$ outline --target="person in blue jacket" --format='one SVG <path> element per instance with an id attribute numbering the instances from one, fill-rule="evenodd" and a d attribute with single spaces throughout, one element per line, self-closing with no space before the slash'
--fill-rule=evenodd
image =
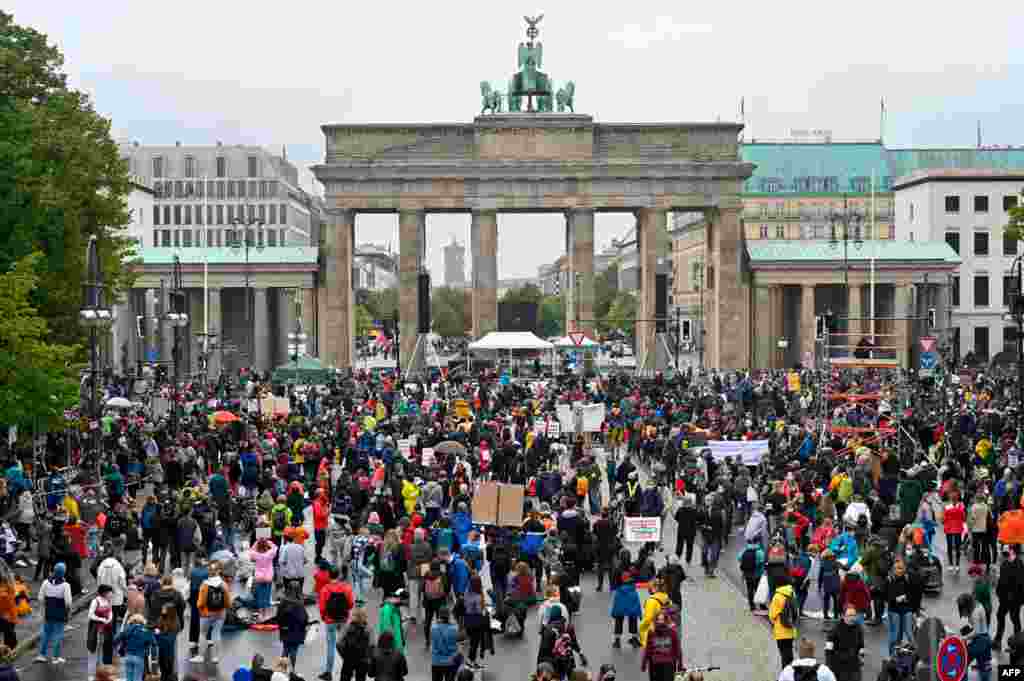
<path id="1" fill-rule="evenodd" d="M 144 615 L 134 614 L 129 618 L 126 626 L 115 638 L 115 646 L 123 646 L 123 658 L 126 681 L 143 681 L 144 661 L 150 648 L 156 646 L 156 639 L 154 633 L 146 628 Z"/>
<path id="2" fill-rule="evenodd" d="M 616 649 L 621 648 L 621 637 L 623 630 L 623 620 L 628 618 L 630 637 L 629 642 L 636 648 L 640 647 L 640 642 L 638 636 L 638 623 L 643 611 L 632 573 L 628 567 L 618 573 L 611 601 L 610 614 L 614 623 L 614 635 L 612 647 Z"/>
<path id="3" fill-rule="evenodd" d="M 469 568 L 463 558 L 457 553 L 453 554 L 443 549 L 439 552 L 439 556 L 442 562 L 447 563 L 447 573 L 449 580 L 449 584 L 453 593 L 457 597 L 462 596 L 468 588 L 470 576 Z"/>
<path id="4" fill-rule="evenodd" d="M 428 640 L 431 648 L 431 661 L 433 678 L 453 679 L 457 670 L 458 640 L 458 627 L 450 621 L 450 612 L 445 606 L 437 610 L 437 620 L 433 623 Z"/>
<path id="5" fill-rule="evenodd" d="M 756 609 L 754 599 L 756 590 L 761 577 L 764 573 L 766 557 L 761 543 L 757 536 L 746 542 L 744 547 L 736 556 L 745 582 L 749 607 L 752 612 Z"/>
<path id="6" fill-rule="evenodd" d="M 472 529 L 472 520 L 465 503 L 459 502 L 456 512 L 452 516 L 452 527 L 458 547 L 461 547 L 467 543 L 469 534 Z"/>
<path id="7" fill-rule="evenodd" d="M 854 534 L 848 528 L 844 532 L 833 539 L 829 547 L 835 556 L 837 561 L 844 570 L 849 570 L 859 560 L 859 548 Z"/>

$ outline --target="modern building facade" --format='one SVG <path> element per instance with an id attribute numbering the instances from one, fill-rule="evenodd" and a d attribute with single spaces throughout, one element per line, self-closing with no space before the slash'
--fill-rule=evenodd
<path id="1" fill-rule="evenodd" d="M 296 330 L 296 319 L 301 320 L 310 354 L 316 354 L 318 321 L 316 295 L 319 280 L 318 227 L 323 221 L 322 202 L 299 187 L 297 168 L 287 160 L 284 150 L 279 156 L 257 146 L 218 144 L 200 146 L 123 144 L 120 150 L 139 186 L 151 188 L 151 199 L 129 197 L 133 219 L 128 232 L 138 241 L 137 283 L 120 308 L 116 343 L 120 362 L 130 367 L 146 362 L 173 363 L 176 356 L 183 365 L 180 376 L 192 376 L 204 366 L 213 378 L 223 369 L 251 367 L 265 372 L 288 359 L 287 336 Z M 183 310 L 172 310 L 173 277 L 176 260 L 182 272 Z M 189 326 L 175 330 L 166 319 L 170 311 L 185 311 L 189 318 Z M 176 339 L 180 352 L 173 352 Z"/>
<path id="2" fill-rule="evenodd" d="M 943 326 L 948 327 L 953 351 L 961 357 L 971 351 L 980 360 L 990 359 L 1004 349 L 1016 353 L 1015 324 L 1003 320 L 1009 309 L 1010 295 L 1017 292 L 1017 279 L 1012 273 L 1013 262 L 1021 252 L 1019 241 L 1003 236 L 1010 210 L 1018 205 L 1024 186 L 1024 170 L 942 168 L 916 171 L 894 181 L 896 239 L 904 242 L 943 241 L 960 256 L 961 264 L 942 284 L 948 287 L 951 300 L 950 316 Z"/>

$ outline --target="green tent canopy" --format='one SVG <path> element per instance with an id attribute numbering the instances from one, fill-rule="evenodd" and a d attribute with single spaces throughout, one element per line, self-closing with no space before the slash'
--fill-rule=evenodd
<path id="1" fill-rule="evenodd" d="M 277 367 L 272 374 L 272 382 L 276 384 L 291 384 L 322 385 L 329 384 L 331 377 L 331 370 L 324 368 L 316 358 L 308 357 L 301 357 L 296 361 L 289 361 Z"/>

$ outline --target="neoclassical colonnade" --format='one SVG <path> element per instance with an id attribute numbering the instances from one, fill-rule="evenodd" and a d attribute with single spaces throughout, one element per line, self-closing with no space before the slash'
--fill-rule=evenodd
<path id="1" fill-rule="evenodd" d="M 639 320 L 654 319 L 657 264 L 669 258 L 668 215 L 670 211 L 705 211 L 710 223 L 706 249 L 709 366 L 744 367 L 750 364 L 750 293 L 741 276 L 743 256 L 739 192 L 754 167 L 739 160 L 737 140 L 741 125 L 730 123 L 598 124 L 586 115 L 529 113 L 482 116 L 470 124 L 388 125 L 324 125 L 326 161 L 313 169 L 324 188 L 330 217 L 325 236 L 325 290 L 321 298 L 321 356 L 329 366 L 347 367 L 353 364 L 354 308 L 352 269 L 355 217 L 360 212 L 399 213 L 400 321 L 402 363 L 418 369 L 420 358 L 413 358 L 418 318 L 417 277 L 424 262 L 426 215 L 433 212 L 471 213 L 472 301 L 473 334 L 477 337 L 497 327 L 497 225 L 499 212 L 563 212 L 566 216 L 566 242 L 571 280 L 566 302 L 568 328 L 593 333 L 594 269 L 594 217 L 596 212 L 635 212 L 641 268 Z M 659 352 L 654 323 L 642 320 L 637 326 L 638 354 L 647 369 L 665 368 L 665 352 Z M 719 333 L 725 328 L 744 328 L 744 333 Z"/>

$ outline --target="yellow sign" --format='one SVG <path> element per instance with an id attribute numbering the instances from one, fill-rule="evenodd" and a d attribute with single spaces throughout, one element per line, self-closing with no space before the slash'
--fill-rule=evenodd
<path id="1" fill-rule="evenodd" d="M 471 413 L 467 401 L 463 399 L 457 399 L 454 403 L 455 412 L 457 417 L 462 418 L 470 418 Z"/>
<path id="2" fill-rule="evenodd" d="M 789 373 L 787 377 L 788 390 L 792 393 L 799 393 L 801 390 L 801 382 L 799 373 L 794 371 Z"/>

